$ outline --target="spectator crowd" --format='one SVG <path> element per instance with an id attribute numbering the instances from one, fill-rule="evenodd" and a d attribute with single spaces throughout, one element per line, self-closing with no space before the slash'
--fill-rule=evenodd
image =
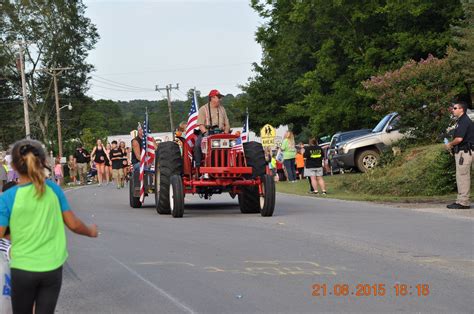
<path id="1" fill-rule="evenodd" d="M 104 145 L 99 138 L 90 153 L 82 144 L 78 144 L 74 153 L 68 156 L 65 162 L 59 156 L 53 157 L 52 153 L 47 167 L 48 177 L 60 186 L 67 183 L 69 185 L 83 185 L 87 184 L 98 183 L 98 186 L 107 185 L 113 182 L 117 188 L 123 188 L 128 177 L 131 163 L 130 158 L 131 152 L 130 147 L 127 147 L 124 141 L 113 141 Z M 0 189 L 9 182 L 17 182 L 19 177 L 17 171 L 12 167 L 11 148 L 6 151 L 0 151 Z"/>
<path id="2" fill-rule="evenodd" d="M 326 188 L 323 176 L 327 171 L 327 162 L 323 148 L 319 146 L 316 138 L 311 138 L 306 146 L 303 142 L 295 144 L 294 135 L 292 131 L 287 131 L 280 146 L 274 149 L 270 147 L 265 147 L 265 156 L 268 167 L 274 177 L 275 181 L 286 181 L 290 183 L 294 183 L 298 180 L 302 180 L 306 177 L 308 181 L 310 194 L 323 195 L 327 194 Z"/>

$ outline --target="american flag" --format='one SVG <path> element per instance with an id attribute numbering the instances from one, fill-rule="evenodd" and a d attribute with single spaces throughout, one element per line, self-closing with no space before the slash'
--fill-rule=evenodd
<path id="1" fill-rule="evenodd" d="M 144 183 L 145 166 L 149 167 L 154 161 L 155 157 L 155 148 L 153 138 L 150 134 L 148 118 L 148 112 L 146 111 L 144 124 L 142 130 L 143 128 L 142 150 L 141 148 L 140 168 L 139 178 L 140 182 L 140 202 L 143 203 L 145 194 Z"/>
<path id="2" fill-rule="evenodd" d="M 196 136 L 194 133 L 194 131 L 198 126 L 197 122 L 198 118 L 198 112 L 196 90 L 194 89 L 192 102 L 188 117 L 188 122 L 187 122 L 185 139 L 188 144 L 190 148 L 193 148 L 196 140 Z"/>
<path id="3" fill-rule="evenodd" d="M 232 151 L 237 152 L 243 151 L 242 137 L 237 137 L 235 141 L 235 145 L 231 148 Z"/>
<path id="4" fill-rule="evenodd" d="M 236 139 L 236 142 L 232 149 L 233 152 L 243 152 L 243 143 L 249 141 L 248 131 L 249 119 L 248 110 L 247 108 L 246 114 L 246 118 L 244 122 L 243 128 L 239 138 Z"/>

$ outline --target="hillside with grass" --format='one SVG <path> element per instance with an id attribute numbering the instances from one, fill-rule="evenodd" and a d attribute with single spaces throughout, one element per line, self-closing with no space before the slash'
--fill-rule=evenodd
<path id="1" fill-rule="evenodd" d="M 327 185 L 328 197 L 352 200 L 385 201 L 405 201 L 409 202 L 424 201 L 444 201 L 455 197 L 456 187 L 454 157 L 445 150 L 443 145 L 438 144 L 406 148 L 398 156 L 394 156 L 391 150 L 382 155 L 380 165 L 373 170 L 366 173 L 349 173 L 324 177 Z M 283 182 L 277 182 L 277 191 L 282 192 L 306 195 L 309 189 L 308 180 L 303 180 L 294 185 Z"/>

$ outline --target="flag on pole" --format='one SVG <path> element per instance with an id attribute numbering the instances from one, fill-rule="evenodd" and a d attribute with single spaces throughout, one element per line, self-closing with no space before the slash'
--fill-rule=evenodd
<path id="1" fill-rule="evenodd" d="M 242 132 L 241 132 L 239 137 L 235 140 L 235 143 L 231 150 L 231 151 L 235 153 L 238 152 L 243 152 L 243 143 L 248 142 L 249 140 L 249 134 L 248 130 L 249 122 L 248 107 L 246 111 L 246 116 L 243 127 Z"/>
<path id="2" fill-rule="evenodd" d="M 146 109 L 145 120 L 142 128 L 143 132 L 143 136 L 141 145 L 140 168 L 139 178 L 140 184 L 140 202 L 143 203 L 145 194 L 144 183 L 145 166 L 150 166 L 154 162 L 155 156 L 155 148 L 154 141 L 149 128 L 148 113 Z"/>
<path id="3" fill-rule="evenodd" d="M 185 140 L 190 148 L 193 148 L 196 140 L 196 135 L 194 134 L 194 130 L 199 127 L 198 126 L 197 122 L 198 118 L 198 104 L 196 92 L 195 88 L 193 92 L 193 97 L 190 110 L 188 115 L 188 119 L 186 129 Z M 192 154 L 190 157 L 192 160 Z"/>
<path id="4" fill-rule="evenodd" d="M 243 142 L 248 142 L 249 140 L 249 120 L 248 107 L 246 110 L 246 118 L 244 122 L 243 128 L 241 134 L 242 143 Z"/>
<path id="5" fill-rule="evenodd" d="M 197 98 L 195 89 L 194 88 L 193 94 L 193 98 L 190 110 L 188 115 L 188 119 L 186 129 L 186 137 L 185 135 L 186 140 L 190 139 L 192 137 L 190 136 L 194 134 L 194 131 L 198 126 L 197 122 L 198 118 Z"/>

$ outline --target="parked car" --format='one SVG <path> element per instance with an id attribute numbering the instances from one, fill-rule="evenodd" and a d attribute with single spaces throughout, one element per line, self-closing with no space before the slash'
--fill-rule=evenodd
<path id="1" fill-rule="evenodd" d="M 356 168 L 361 172 L 365 172 L 374 167 L 378 163 L 381 152 L 393 143 L 403 138 L 404 134 L 400 133 L 398 129 L 398 123 L 400 116 L 396 113 L 390 113 L 385 116 L 369 134 L 360 136 L 346 141 L 344 143 L 340 143 L 332 159 L 336 163 L 343 169 Z"/>
<path id="2" fill-rule="evenodd" d="M 343 168 L 339 167 L 338 163 L 333 160 L 334 155 L 336 155 L 339 147 L 347 141 L 351 139 L 371 133 L 373 131 L 370 129 L 362 129 L 358 130 L 355 130 L 343 132 L 338 132 L 332 136 L 326 155 L 330 165 L 331 173 L 337 172 L 343 172 Z"/>

